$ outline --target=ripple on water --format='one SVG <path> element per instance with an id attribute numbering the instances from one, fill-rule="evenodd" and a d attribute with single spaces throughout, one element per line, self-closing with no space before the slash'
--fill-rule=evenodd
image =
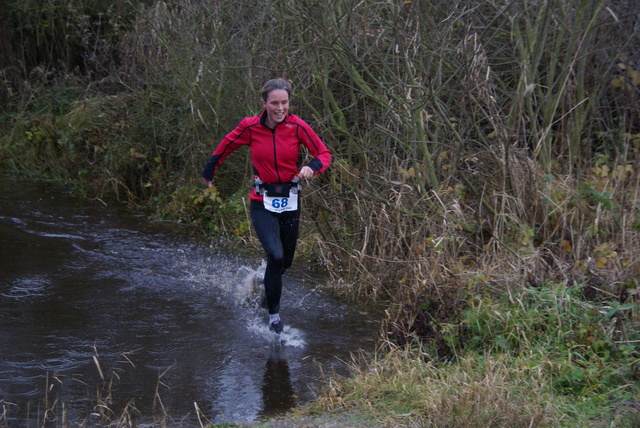
<path id="1" fill-rule="evenodd" d="M 35 297 L 40 297 L 49 295 L 49 290 L 51 283 L 49 279 L 46 275 L 38 274 L 33 274 L 25 277 L 17 278 L 9 284 L 7 290 L 0 293 L 0 296 L 14 300 L 22 300 L 29 301 Z"/>
<path id="2" fill-rule="evenodd" d="M 15 403 L 7 413 L 14 426 L 24 426 L 24 420 L 10 418 L 39 416 L 35 405 L 50 397 L 65 405 L 70 421 L 86 419 L 106 387 L 114 402 L 108 405 L 117 414 L 133 401 L 142 418 L 155 416 L 158 395 L 172 418 L 185 418 L 185 426 L 198 426 L 200 414 L 214 422 L 250 422 L 264 416 L 280 414 L 313 398 L 318 374 L 336 371 L 352 350 L 359 350 L 368 336 L 376 336 L 377 329 L 322 292 L 322 283 L 292 269 L 284 279 L 283 312 L 284 331 L 279 337 L 267 328 L 267 311 L 260 306 L 263 290 L 264 263 L 224 254 L 215 245 L 189 239 L 147 219 L 123 215 L 105 207 L 85 204 L 28 182 L 6 185 L 0 181 L 0 401 Z M 203 412 L 194 417 L 194 404 Z M 45 193 L 50 196 L 45 200 L 38 199 Z"/>

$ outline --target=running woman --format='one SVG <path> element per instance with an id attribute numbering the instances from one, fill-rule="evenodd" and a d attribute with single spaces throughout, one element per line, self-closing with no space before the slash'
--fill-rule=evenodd
<path id="1" fill-rule="evenodd" d="M 263 108 L 259 115 L 242 119 L 237 127 L 223 138 L 209 159 L 201 174 L 203 182 L 210 187 L 217 169 L 230 154 L 242 146 L 248 145 L 254 170 L 254 186 L 250 192 L 250 210 L 253 226 L 265 252 L 267 263 L 264 281 L 264 286 L 269 319 L 269 328 L 278 335 L 284 328 L 279 313 L 282 288 L 282 275 L 292 265 L 298 236 L 300 212 L 300 179 L 308 179 L 326 170 L 331 162 L 331 155 L 325 144 L 304 120 L 288 112 L 292 86 L 286 80 L 279 78 L 267 81 L 260 92 Z M 300 145 L 305 146 L 314 158 L 306 165 L 298 167 Z"/>

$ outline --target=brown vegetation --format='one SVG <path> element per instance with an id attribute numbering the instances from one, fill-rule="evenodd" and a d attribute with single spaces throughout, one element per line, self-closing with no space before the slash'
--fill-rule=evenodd
<path id="1" fill-rule="evenodd" d="M 294 111 L 311 123 L 336 155 L 330 171 L 310 184 L 305 201 L 305 231 L 300 250 L 305 259 L 316 261 L 332 276 L 334 290 L 355 301 L 388 301 L 389 330 L 396 344 L 411 338 L 436 339 L 436 353 L 445 360 L 454 353 L 445 336 L 466 336 L 449 328 L 475 298 L 498 295 L 519 286 L 540 287 L 552 282 L 580 289 L 593 301 L 637 302 L 640 271 L 640 67 L 637 5 L 634 1 L 548 0 L 543 2 L 486 0 L 437 2 L 427 1 L 178 1 L 115 2 L 107 6 L 96 0 L 76 0 L 48 9 L 43 1 L 21 2 L 4 0 L 0 12 L 8 8 L 13 24 L 10 35 L 12 57 L 3 70 L 3 89 L 11 101 L 5 106 L 0 161 L 14 169 L 58 176 L 78 184 L 92 198 L 116 196 L 179 220 L 197 223 L 218 235 L 251 237 L 241 203 L 249 173 L 248 162 L 227 163 L 213 193 L 197 188 L 197 173 L 217 141 L 245 115 L 258 113 L 257 89 L 265 79 L 280 75 L 294 82 Z M 30 7 L 43 6 L 37 14 Z"/>
<path id="2" fill-rule="evenodd" d="M 639 75 L 633 2 L 549 1 L 546 7 L 528 2 L 313 2 L 144 2 L 136 8 L 126 1 L 107 6 L 93 0 L 56 5 L 3 1 L 14 24 L 6 38 L 7 64 L 20 64 L 21 80 L 16 83 L 12 66 L 4 67 L 4 89 L 12 95 L 4 126 L 3 159 L 16 168 L 83 179 L 90 197 L 120 196 L 145 206 L 163 200 L 158 210 L 176 214 L 175 204 L 195 200 L 187 218 L 206 215 L 216 221 L 216 207 L 201 206 L 214 200 L 188 194 L 187 188 L 214 144 L 241 116 L 257 112 L 256 89 L 268 76 L 283 75 L 296 85 L 296 111 L 314 125 L 335 152 L 335 163 L 327 177 L 314 183 L 307 199 L 307 241 L 346 296 L 361 299 L 388 298 L 405 306 L 427 298 L 441 308 L 453 308 L 479 284 L 541 283 L 548 280 L 591 284 L 602 291 L 623 297 L 623 290 L 634 291 L 640 267 L 638 259 Z M 245 188 L 247 165 L 229 169 L 218 185 L 223 197 Z"/>

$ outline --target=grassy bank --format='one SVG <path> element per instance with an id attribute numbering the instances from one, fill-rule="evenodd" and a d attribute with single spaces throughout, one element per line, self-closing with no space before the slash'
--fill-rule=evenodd
<path id="1" fill-rule="evenodd" d="M 327 394 L 311 407 L 312 411 L 365 410 L 386 426 L 472 427 L 572 427 L 639 426 L 640 417 L 637 353 L 631 344 L 638 340 L 638 312 L 635 306 L 612 302 L 596 305 L 579 292 L 561 285 L 548 284 L 544 287 L 515 289 L 493 299 L 479 297 L 465 312 L 460 323 L 447 326 L 449 333 L 446 337 L 455 353 L 449 361 L 441 363 L 427 347 L 400 347 L 389 343 L 379 351 L 374 360 L 368 359 L 353 364 L 354 377 L 331 383 Z"/>
<path id="2" fill-rule="evenodd" d="M 240 247 L 258 248 L 247 220 L 244 199 L 251 170 L 246 153 L 225 164 L 212 190 L 200 188 L 197 174 L 215 145 L 242 117 L 260 111 L 256 90 L 268 77 L 283 76 L 294 82 L 293 111 L 312 124 L 334 153 L 333 167 L 308 185 L 298 263 L 306 263 L 331 276 L 333 291 L 355 302 L 386 302 L 388 314 L 378 354 L 355 366 L 353 378 L 329 382 L 328 395 L 318 400 L 318 409 L 362 409 L 387 422 L 439 426 L 623 426 L 637 420 L 638 404 L 630 398 L 638 380 L 638 289 L 640 274 L 640 49 L 635 2 L 550 0 L 546 1 L 361 2 L 324 0 L 317 2 L 236 1 L 122 2 L 110 6 L 93 0 L 77 0 L 52 7 L 45 1 L 7 1 L 0 4 L 0 12 L 11 25 L 2 28 L 3 70 L 0 160 L 3 170 L 63 180 L 89 198 L 123 202 L 163 218 L 193 224 L 207 236 L 222 237 Z"/>

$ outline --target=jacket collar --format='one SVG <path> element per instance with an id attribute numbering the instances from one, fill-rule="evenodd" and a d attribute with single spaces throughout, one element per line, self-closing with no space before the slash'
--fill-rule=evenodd
<path id="1" fill-rule="evenodd" d="M 271 128 L 266 124 L 267 114 L 266 109 L 263 109 L 259 116 L 261 125 L 270 129 L 274 129 L 276 128 Z M 288 112 L 283 121 L 276 125 L 276 127 L 281 124 L 286 122 L 290 115 Z"/>

